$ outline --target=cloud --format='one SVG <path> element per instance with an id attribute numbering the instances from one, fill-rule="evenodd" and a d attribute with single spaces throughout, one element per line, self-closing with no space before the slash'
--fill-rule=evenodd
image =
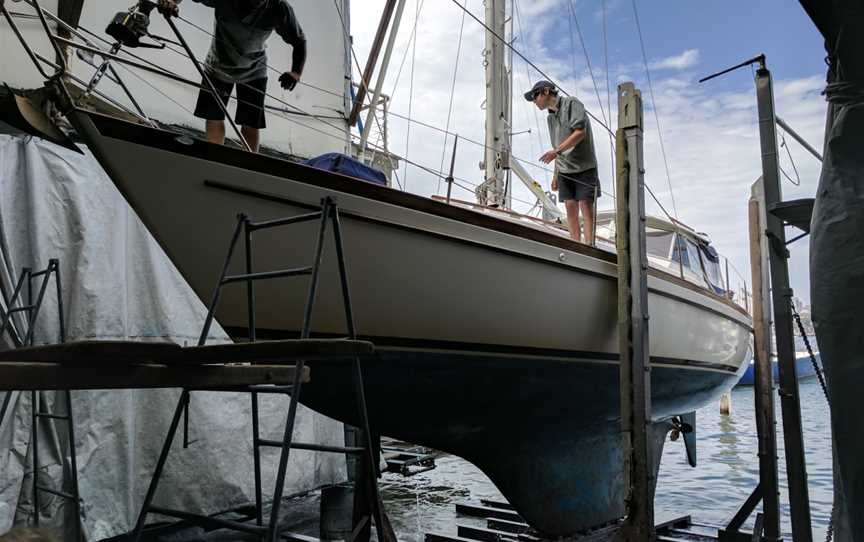
<path id="1" fill-rule="evenodd" d="M 700 54 L 698 49 L 687 49 L 678 55 L 664 58 L 659 60 L 652 61 L 649 67 L 653 70 L 680 70 L 689 68 L 695 66 L 699 60 Z"/>

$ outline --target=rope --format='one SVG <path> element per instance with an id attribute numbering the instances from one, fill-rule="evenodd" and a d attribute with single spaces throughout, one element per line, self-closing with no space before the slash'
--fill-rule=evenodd
<path id="1" fill-rule="evenodd" d="M 671 181 L 671 176 L 665 149 L 656 101 L 653 89 L 653 85 L 648 64 L 647 56 L 639 18 L 635 0 L 632 0 L 632 4 L 639 38 L 649 91 L 652 103 L 652 108 L 657 126 L 659 142 L 662 156 L 664 163 L 668 186 L 669 186 L 671 200 L 676 219 L 678 218 L 677 208 Z"/>
<path id="2" fill-rule="evenodd" d="M 794 172 L 796 177 L 797 181 L 793 181 L 785 171 L 782 172 L 792 184 L 796 186 L 800 186 L 801 182 L 800 177 L 789 147 L 786 142 L 784 134 L 780 134 L 781 138 L 781 147 L 785 148 L 786 151 Z"/>

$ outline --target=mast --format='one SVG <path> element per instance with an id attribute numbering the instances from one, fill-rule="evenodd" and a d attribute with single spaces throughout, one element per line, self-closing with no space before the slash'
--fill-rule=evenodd
<path id="1" fill-rule="evenodd" d="M 510 73 L 505 64 L 506 54 L 506 44 L 501 40 L 506 38 L 506 0 L 485 0 L 485 22 L 489 29 L 486 33 L 485 61 L 486 87 L 485 155 L 482 165 L 484 172 L 484 181 L 477 190 L 478 201 L 483 204 L 509 208 L 509 199 L 505 193 L 505 169 L 509 169 L 510 143 L 509 139 L 510 111 L 508 106 L 512 83 Z"/>

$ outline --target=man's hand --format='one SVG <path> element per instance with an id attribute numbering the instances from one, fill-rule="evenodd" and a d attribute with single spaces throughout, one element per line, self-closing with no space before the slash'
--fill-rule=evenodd
<path id="1" fill-rule="evenodd" d="M 553 178 L 551 182 L 551 191 L 556 192 L 558 191 L 558 177 L 557 173 L 553 174 Z"/>
<path id="2" fill-rule="evenodd" d="M 289 91 L 293 91 L 297 84 L 300 80 L 301 76 L 294 72 L 285 72 L 280 76 L 279 81 L 283 89 L 285 89 Z"/>
<path id="3" fill-rule="evenodd" d="M 179 16 L 179 0 L 158 0 L 157 7 L 159 12 L 166 16 L 172 16 L 176 17 Z"/>
<path id="4" fill-rule="evenodd" d="M 546 152 L 540 157 L 540 161 L 544 163 L 544 164 L 548 164 L 554 161 L 558 154 L 556 150 L 553 149 Z"/>

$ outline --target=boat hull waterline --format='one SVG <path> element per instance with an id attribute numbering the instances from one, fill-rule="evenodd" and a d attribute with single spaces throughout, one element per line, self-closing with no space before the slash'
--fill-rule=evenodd
<path id="1" fill-rule="evenodd" d="M 623 513 L 624 484 L 621 464 L 618 405 L 617 272 L 614 255 L 493 217 L 269 157 L 177 138 L 174 134 L 78 110 L 71 115 L 78 132 L 195 292 L 205 301 L 212 295 L 239 212 L 261 221 L 310 212 L 328 195 L 339 204 L 355 318 L 361 335 L 375 342 L 379 353 L 364 362 L 371 421 L 375 432 L 460 455 L 480 467 L 532 526 L 549 535 L 569 535 L 619 518 Z M 713 401 L 734 384 L 748 359 L 750 318 L 726 300 L 655 270 L 649 279 L 652 392 L 658 462 L 667 420 Z M 260 337 L 294 336 L 300 327 L 308 283 L 296 278 L 256 283 L 256 318 Z M 347 363 L 316 363 L 300 400 L 315 410 L 349 423 L 356 422 Z M 311 264 L 317 225 L 309 224 L 281 232 L 263 231 L 255 241 L 255 272 Z M 328 240 L 312 329 L 324 335 L 345 335 L 345 322 L 332 244 Z M 236 337 L 245 333 L 248 312 L 245 287 L 225 287 L 216 318 Z M 229 272 L 243 273 L 244 256 L 240 248 Z"/>

